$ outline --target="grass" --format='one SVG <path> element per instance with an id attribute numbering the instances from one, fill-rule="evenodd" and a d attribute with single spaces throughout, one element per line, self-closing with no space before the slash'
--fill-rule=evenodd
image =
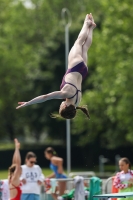
<path id="1" fill-rule="evenodd" d="M 0 180 L 3 179 L 7 179 L 8 175 L 8 171 L 6 170 L 0 170 Z M 45 176 L 46 176 L 52 173 L 50 169 L 46 168 L 43 168 L 42 171 Z"/>
<path id="2" fill-rule="evenodd" d="M 7 179 L 8 174 L 7 170 L 1 170 L 0 173 L 0 180 L 5 179 Z"/>
<path id="3" fill-rule="evenodd" d="M 80 171 L 78 172 L 85 171 L 94 171 L 97 175 L 97 173 L 99 170 L 98 171 L 98 166 L 94 169 L 89 170 L 91 169 L 87 169 L 79 168 L 70 170 L 73 172 L 77 172 Z M 3 179 L 7 179 L 8 175 L 8 171 L 6 170 L 0 170 L 0 180 Z M 115 166 L 107 165 L 109 166 L 105 166 L 105 172 L 110 172 L 114 173 L 115 171 Z M 53 172 L 48 168 L 42 168 L 42 171 L 45 176 L 47 176 Z M 66 174 L 66 169 L 65 172 Z"/>
<path id="4" fill-rule="evenodd" d="M 7 179 L 8 175 L 8 171 L 6 170 L 0 170 L 0 180 L 3 179 Z M 42 168 L 42 171 L 45 176 L 47 176 L 52 173 L 54 173 L 48 168 Z M 87 170 L 79 169 L 74 169 L 72 170 L 73 172 L 80 171 L 85 171 Z M 65 173 L 68 173 L 66 171 L 65 169 Z"/>

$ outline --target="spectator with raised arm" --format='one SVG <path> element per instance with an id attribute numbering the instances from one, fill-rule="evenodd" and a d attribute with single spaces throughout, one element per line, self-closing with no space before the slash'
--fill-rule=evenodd
<path id="1" fill-rule="evenodd" d="M 21 195 L 20 182 L 21 170 L 22 172 L 21 167 L 21 159 L 19 150 L 20 148 L 20 144 L 17 139 L 14 140 L 15 144 L 15 151 L 13 157 L 12 164 L 9 168 L 9 174 L 8 181 L 10 193 L 10 200 L 20 200 Z"/>

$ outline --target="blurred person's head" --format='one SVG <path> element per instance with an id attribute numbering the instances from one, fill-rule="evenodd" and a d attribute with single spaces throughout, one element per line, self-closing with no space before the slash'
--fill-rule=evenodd
<path id="1" fill-rule="evenodd" d="M 122 157 L 119 161 L 119 166 L 120 170 L 125 172 L 126 174 L 130 168 L 131 171 L 131 164 L 128 158 L 124 157 L 123 159 Z"/>
<path id="2" fill-rule="evenodd" d="M 16 169 L 16 168 L 20 168 L 18 169 L 16 170 L 19 170 L 19 173 L 21 176 L 22 170 L 21 166 L 18 167 L 17 164 L 13 164 L 9 167 L 8 171 L 10 179 L 12 176 L 13 176 Z"/>
<path id="3" fill-rule="evenodd" d="M 36 153 L 30 152 L 29 151 L 26 155 L 25 160 L 26 165 L 29 167 L 33 167 L 36 162 L 37 162 L 37 158 L 35 154 Z"/>
<path id="4" fill-rule="evenodd" d="M 44 151 L 44 156 L 45 154 L 46 159 L 50 160 L 52 158 L 50 157 L 57 156 L 57 154 L 55 150 L 51 147 L 49 147 L 45 149 L 47 150 Z"/>

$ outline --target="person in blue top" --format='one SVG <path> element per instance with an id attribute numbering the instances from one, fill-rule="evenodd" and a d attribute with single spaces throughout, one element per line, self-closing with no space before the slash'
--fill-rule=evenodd
<path id="1" fill-rule="evenodd" d="M 88 58 L 88 50 L 90 47 L 92 42 L 93 30 L 96 26 L 92 14 L 90 13 L 91 14 L 87 14 L 84 21 L 83 26 L 74 44 L 69 53 L 68 58 L 68 68 L 62 80 L 62 82 L 60 86 L 60 90 L 47 94 L 39 96 L 27 102 L 18 102 L 19 106 L 15 107 L 17 109 L 34 104 L 43 102 L 54 99 L 63 99 L 64 101 L 60 104 L 59 111 L 59 115 L 54 115 L 53 117 L 61 116 L 62 118 L 69 119 L 73 119 L 76 115 L 77 109 L 82 111 L 88 118 L 90 118 L 88 110 L 86 106 L 79 106 L 82 96 L 82 82 L 86 77 L 88 73 L 88 66 L 87 68 Z"/>
<path id="2" fill-rule="evenodd" d="M 44 152 L 44 154 L 46 158 L 46 159 L 50 160 L 50 168 L 53 172 L 52 174 L 47 177 L 48 178 L 65 178 L 63 179 L 67 178 L 67 177 L 64 172 L 63 167 L 63 159 L 59 157 L 58 157 L 56 152 L 52 147 L 48 147 Z M 59 182 L 58 183 L 58 187 L 60 197 L 62 195 L 63 195 L 66 188 L 66 183 L 65 181 L 61 182 L 63 181 Z M 51 195 L 55 198 L 53 199 L 57 199 L 57 195 L 56 194 L 53 194 Z"/>

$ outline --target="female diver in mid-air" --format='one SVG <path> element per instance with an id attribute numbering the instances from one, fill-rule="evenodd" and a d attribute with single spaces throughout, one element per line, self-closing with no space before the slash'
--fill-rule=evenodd
<path id="1" fill-rule="evenodd" d="M 16 109 L 38 103 L 40 103 L 53 99 L 66 99 L 61 104 L 59 109 L 59 113 L 62 117 L 66 119 L 70 119 L 74 118 L 76 114 L 76 110 L 79 109 L 83 111 L 89 119 L 89 115 L 88 110 L 85 106 L 81 107 L 78 106 L 81 100 L 81 89 L 82 81 L 86 76 L 88 74 L 87 59 L 87 52 L 91 45 L 92 41 L 93 30 L 96 26 L 92 14 L 87 14 L 85 18 L 83 26 L 78 36 L 78 37 L 70 51 L 68 57 L 68 69 L 65 74 L 63 78 L 62 83 L 60 87 L 60 91 L 56 91 L 48 94 L 39 96 L 27 102 L 18 102 L 19 105 Z"/>

